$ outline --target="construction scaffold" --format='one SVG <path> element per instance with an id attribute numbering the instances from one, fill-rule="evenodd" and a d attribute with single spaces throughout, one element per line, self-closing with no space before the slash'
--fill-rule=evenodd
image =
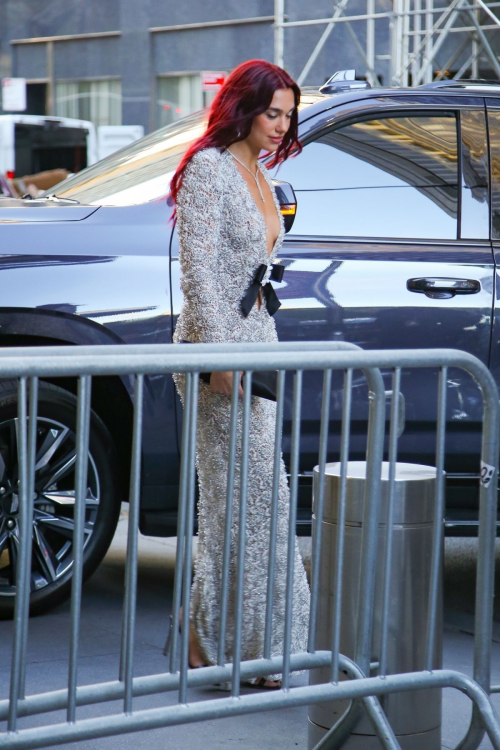
<path id="1" fill-rule="evenodd" d="M 366 78 L 372 86 L 380 86 L 381 82 L 376 73 L 377 61 L 389 61 L 391 86 L 413 86 L 449 78 L 479 78 L 480 58 L 487 60 L 487 67 L 493 70 L 496 78 L 500 80 L 500 62 L 494 50 L 499 43 L 500 20 L 494 10 L 500 7 L 500 2 L 485 3 L 481 0 L 451 0 L 450 5 L 435 7 L 432 0 L 366 0 L 366 14 L 348 15 L 349 0 L 341 0 L 334 4 L 332 17 L 287 21 L 285 0 L 274 0 L 274 63 L 284 67 L 286 29 L 309 26 L 324 27 L 316 44 L 297 79 L 298 84 L 303 85 L 334 28 L 345 26 L 359 54 L 360 67 L 364 68 Z M 384 41 L 385 50 L 377 49 L 381 35 L 376 35 L 376 22 L 385 23 L 389 28 L 388 43 Z M 453 43 L 445 45 L 450 36 Z M 449 55 L 443 63 L 444 54 Z"/>

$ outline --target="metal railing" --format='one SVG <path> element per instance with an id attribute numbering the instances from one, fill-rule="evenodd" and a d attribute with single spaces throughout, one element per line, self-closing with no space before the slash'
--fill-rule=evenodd
<path id="1" fill-rule="evenodd" d="M 500 750 L 500 725 L 489 699 L 497 497 L 499 405 L 498 391 L 490 373 L 475 357 L 453 350 L 387 351 L 364 352 L 350 345 L 323 342 L 292 344 L 91 347 L 0 350 L 0 378 L 18 378 L 20 533 L 13 649 L 9 698 L 0 701 L 0 719 L 8 723 L 0 738 L 0 748 L 36 748 L 189 722 L 337 699 L 352 699 L 352 707 L 317 747 L 338 747 L 365 710 L 384 748 L 400 747 L 377 698 L 396 691 L 452 687 L 467 694 L 475 706 L 469 730 L 458 747 L 462 750 L 477 748 L 486 730 L 494 747 Z M 291 653 L 292 602 L 303 373 L 311 369 L 324 371 L 318 462 L 322 476 L 327 458 L 332 371 L 345 371 L 340 459 L 344 473 L 349 455 L 352 372 L 361 368 L 368 383 L 367 476 L 361 560 L 361 579 L 355 658 L 351 660 L 338 653 L 340 618 L 334 620 L 331 651 L 314 649 L 318 600 L 318 562 L 314 566 L 307 652 Z M 383 654 L 387 635 L 387 595 L 384 600 L 379 675 L 369 678 L 372 649 L 374 580 L 380 512 L 380 482 L 385 430 L 385 390 L 380 368 L 392 370 L 392 393 L 399 394 L 402 368 L 439 368 L 436 447 L 437 485 L 426 660 L 420 672 L 385 675 Z M 126 577 L 122 627 L 120 674 L 115 681 L 78 686 L 78 657 L 83 561 L 83 541 L 92 376 L 134 376 L 134 407 Z M 38 388 L 39 378 L 78 377 L 78 399 L 76 437 L 76 491 L 68 685 L 55 691 L 26 696 L 26 653 L 28 638 L 29 589 Z M 234 647 L 231 662 L 226 661 L 225 646 L 228 624 L 228 578 L 232 508 L 236 466 L 236 441 L 241 439 L 239 530 L 245 529 L 247 505 L 247 452 L 252 404 L 251 389 L 252 372 L 272 369 L 279 370 L 268 567 L 270 583 L 274 578 L 275 533 L 284 400 L 284 372 L 293 371 L 293 386 L 287 579 L 283 655 L 271 657 L 270 646 L 273 594 L 271 582 L 268 587 L 263 655 L 259 659 L 241 660 L 245 533 L 238 533 L 236 571 Z M 177 623 L 182 602 L 182 636 L 173 628 L 169 669 L 163 673 L 134 678 L 134 652 L 142 430 L 144 419 L 144 380 L 147 375 L 186 373 L 177 554 L 172 618 Z M 443 530 L 447 371 L 450 367 L 463 369 L 475 379 L 483 398 L 484 416 L 482 429 L 479 540 L 476 593 L 474 670 L 473 678 L 451 670 L 431 670 L 436 624 L 440 554 Z M 237 394 L 238 375 L 234 375 L 231 408 L 225 530 L 217 664 L 200 669 L 188 668 L 188 621 L 190 601 L 199 371 L 244 371 L 242 402 Z M 282 673 L 281 690 L 241 695 L 240 682 L 259 675 Z M 392 399 L 389 436 L 389 495 L 393 490 L 398 439 L 399 398 Z M 331 666 L 331 681 L 325 684 L 291 687 L 290 672 Z M 230 696 L 188 701 L 187 690 L 227 681 L 232 684 Z M 177 703 L 156 708 L 134 710 L 134 698 L 177 690 Z M 66 722 L 19 729 L 19 718 L 65 709 Z M 78 707 L 119 700 L 123 709 L 105 716 L 78 719 Z M 391 559 L 390 549 L 384 553 L 386 582 Z M 321 517 L 323 486 L 320 482 L 317 516 Z M 319 561 L 320 534 L 312 540 Z M 338 681 L 339 669 L 345 670 L 351 679 Z M 238 435 L 238 412 L 243 426 Z M 180 665 L 175 656 L 180 647 Z"/>

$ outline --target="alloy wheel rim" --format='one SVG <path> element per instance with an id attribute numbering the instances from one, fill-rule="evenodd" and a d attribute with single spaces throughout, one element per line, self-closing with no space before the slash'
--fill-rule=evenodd
<path id="1" fill-rule="evenodd" d="M 37 432 L 34 491 L 31 576 L 30 580 L 31 594 L 60 580 L 73 565 L 73 544 L 75 497 L 76 435 L 72 429 L 57 420 L 39 417 L 37 421 Z M 16 590 L 15 584 L 19 552 L 18 439 L 19 420 L 15 418 L 0 422 L 0 597 L 15 596 Z M 94 459 L 89 451 L 87 491 L 85 502 L 84 549 L 88 545 L 93 533 L 101 496 L 99 477 Z"/>

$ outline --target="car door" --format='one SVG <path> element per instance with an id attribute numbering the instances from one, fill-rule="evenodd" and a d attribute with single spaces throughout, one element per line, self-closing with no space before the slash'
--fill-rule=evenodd
<path id="1" fill-rule="evenodd" d="M 379 100 L 372 110 L 337 118 L 329 113 L 327 127 L 311 128 L 302 153 L 284 164 L 274 175 L 293 184 L 297 198 L 297 216 L 279 257 L 286 268 L 283 283 L 276 288 L 283 306 L 275 316 L 280 340 L 304 340 L 350 341 L 366 349 L 453 347 L 472 353 L 487 365 L 489 357 L 493 296 L 493 261 L 489 237 L 488 155 L 484 100 L 441 97 L 436 106 L 402 103 L 400 107 Z M 459 370 L 448 372 L 448 472 L 478 474 L 476 449 L 482 413 L 475 383 Z M 403 375 L 402 390 L 406 404 L 406 428 L 400 443 L 399 459 L 433 464 L 437 381 L 436 371 L 406 371 Z M 309 374 L 305 381 L 308 419 L 304 421 L 301 450 L 303 474 L 309 473 L 317 459 L 317 440 L 321 390 L 320 375 Z M 366 426 L 366 387 L 360 374 L 354 381 L 352 457 L 363 452 Z M 341 382 L 335 380 L 329 448 L 331 460 L 337 455 Z M 391 387 L 390 373 L 383 373 L 387 390 Z"/>

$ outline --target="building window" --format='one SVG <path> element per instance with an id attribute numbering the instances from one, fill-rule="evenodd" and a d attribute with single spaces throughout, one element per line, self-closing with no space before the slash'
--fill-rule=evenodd
<path id="1" fill-rule="evenodd" d="M 101 125 L 121 125 L 122 106 L 121 81 L 112 79 L 110 80 L 57 82 L 55 108 L 57 116 L 90 120 L 97 127 Z"/>
<path id="2" fill-rule="evenodd" d="M 209 107 L 217 92 L 213 91 L 202 91 L 201 73 L 181 75 L 163 76 L 158 78 L 157 95 L 157 112 L 156 123 L 157 127 L 162 127 L 170 124 L 196 111 Z"/>

